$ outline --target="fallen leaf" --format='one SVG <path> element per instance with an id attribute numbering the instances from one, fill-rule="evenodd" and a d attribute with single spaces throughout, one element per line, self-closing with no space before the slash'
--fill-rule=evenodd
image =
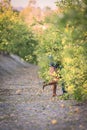
<path id="1" fill-rule="evenodd" d="M 84 126 L 83 125 L 79 125 L 79 128 L 84 128 Z"/>
<path id="2" fill-rule="evenodd" d="M 57 120 L 55 119 L 54 119 L 50 122 L 54 125 L 57 124 Z"/>
<path id="3" fill-rule="evenodd" d="M 16 94 L 20 95 L 22 91 L 19 89 L 16 91 Z"/>
<path id="4" fill-rule="evenodd" d="M 79 113 L 80 111 L 78 107 L 76 108 L 75 108 L 74 112 Z"/>
<path id="5" fill-rule="evenodd" d="M 69 106 L 69 109 L 72 110 L 72 106 Z"/>
<path id="6" fill-rule="evenodd" d="M 64 108 L 66 106 L 63 104 L 61 104 L 61 107 Z"/>

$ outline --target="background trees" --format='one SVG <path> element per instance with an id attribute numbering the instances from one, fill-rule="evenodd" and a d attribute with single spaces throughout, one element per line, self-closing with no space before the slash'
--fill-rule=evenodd
<path id="1" fill-rule="evenodd" d="M 0 50 L 4 50 L 8 52 L 16 54 L 23 58 L 23 59 L 28 61 L 32 63 L 36 63 L 36 57 L 34 53 L 34 50 L 37 44 L 37 41 L 35 36 L 33 32 L 32 33 L 32 29 L 25 24 L 19 16 L 19 13 L 16 11 L 12 10 L 12 8 L 7 1 L 2 1 L 4 2 L 0 3 Z"/>

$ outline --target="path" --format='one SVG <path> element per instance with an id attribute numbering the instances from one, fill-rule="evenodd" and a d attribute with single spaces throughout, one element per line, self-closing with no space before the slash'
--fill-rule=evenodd
<path id="1" fill-rule="evenodd" d="M 57 96 L 57 98 L 51 98 L 52 92 L 51 88 L 49 87 L 43 91 L 42 90 L 42 83 L 37 74 L 38 73 L 38 69 L 37 66 L 32 65 L 28 65 L 30 66 L 24 67 L 16 68 L 16 72 L 12 75 L 4 77 L 3 80 L 0 85 L 0 130 L 87 130 L 87 105 L 86 103 L 80 104 L 78 104 L 72 100 L 65 100 L 67 101 L 59 100 Z M 62 93 L 61 92 L 61 90 L 57 89 L 58 94 Z"/>

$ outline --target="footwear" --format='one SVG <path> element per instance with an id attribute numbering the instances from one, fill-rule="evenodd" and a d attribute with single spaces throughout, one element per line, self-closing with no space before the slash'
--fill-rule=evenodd
<path id="1" fill-rule="evenodd" d="M 63 94 L 68 92 L 65 90 L 64 89 Z"/>
<path id="2" fill-rule="evenodd" d="M 45 81 L 44 83 L 43 81 L 43 91 L 46 85 Z"/>
<path id="3" fill-rule="evenodd" d="M 53 94 L 52 97 L 58 96 L 57 95 L 57 94 Z"/>
<path id="4" fill-rule="evenodd" d="M 62 87 L 62 90 L 63 94 L 68 92 L 67 91 L 66 92 L 65 87 Z"/>
<path id="5" fill-rule="evenodd" d="M 45 87 L 45 86 L 44 84 L 43 87 L 43 91 Z"/>

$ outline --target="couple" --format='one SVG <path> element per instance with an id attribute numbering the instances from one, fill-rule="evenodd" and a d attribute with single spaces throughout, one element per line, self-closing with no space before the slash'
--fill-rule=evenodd
<path id="1" fill-rule="evenodd" d="M 53 95 L 52 94 L 53 97 L 57 96 L 56 92 L 57 88 L 57 84 L 60 77 L 58 77 L 57 72 L 57 68 L 59 67 L 57 63 L 56 65 L 53 63 L 51 63 L 49 68 L 49 72 L 50 82 L 49 83 L 45 83 L 44 81 L 43 87 L 43 91 L 45 87 L 49 85 L 52 85 Z M 63 93 L 67 93 L 66 92 L 64 88 L 64 86 L 62 86 L 62 89 Z"/>

